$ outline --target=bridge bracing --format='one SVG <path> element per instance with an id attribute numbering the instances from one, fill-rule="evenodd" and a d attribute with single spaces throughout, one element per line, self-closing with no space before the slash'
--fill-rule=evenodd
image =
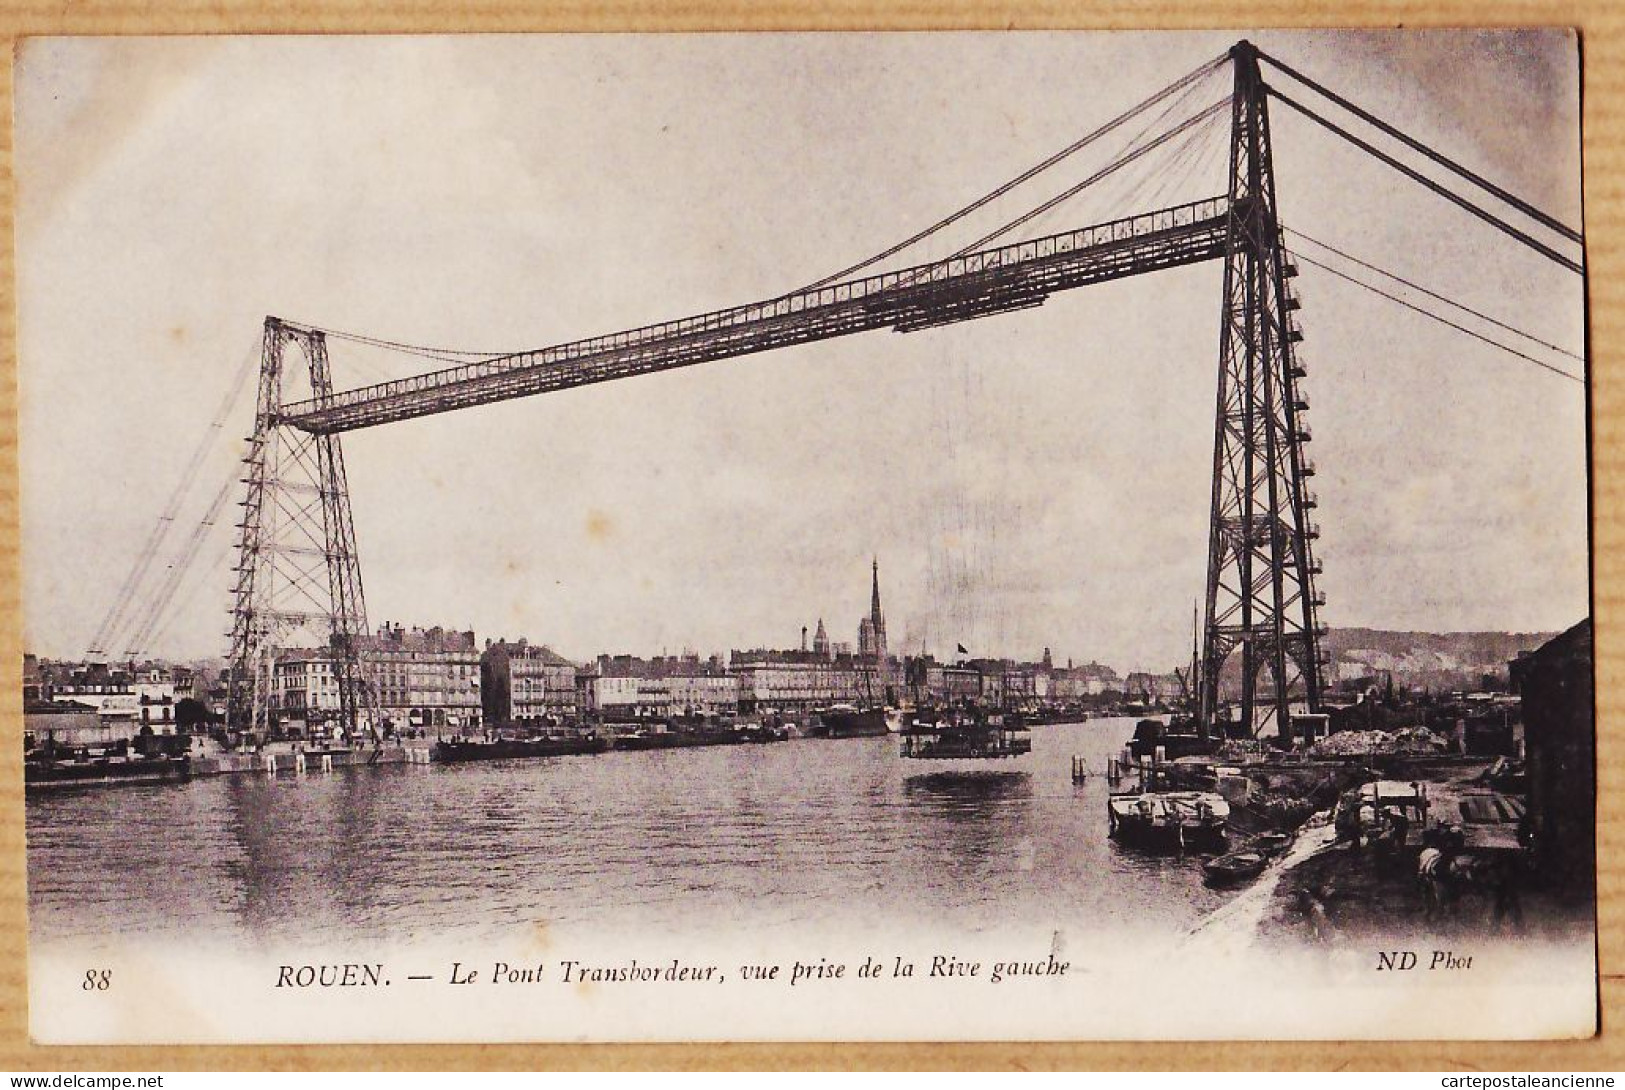
<path id="1" fill-rule="evenodd" d="M 1305 373 L 1295 351 L 1301 336 L 1294 314 L 1298 304 L 1288 284 L 1295 271 L 1286 261 L 1277 211 L 1267 102 L 1255 51 L 1238 45 L 1235 60 L 1228 227 L 1225 254 L 1202 682 L 1202 723 L 1214 727 L 1224 667 L 1240 650 L 1240 721 L 1251 735 L 1271 728 L 1289 735 L 1294 700 L 1307 711 L 1319 708 L 1321 665 L 1312 543 L 1319 532 L 1309 518 L 1315 501 L 1304 485 L 1313 468 L 1304 451 L 1311 434 L 1303 415 L 1309 404 L 1297 385 Z"/>
<path id="2" fill-rule="evenodd" d="M 988 242 L 1228 106 L 1231 118 L 1228 192 L 1224 195 L 894 271 L 815 286 L 764 301 L 523 353 L 491 357 L 409 378 L 334 393 L 324 330 L 267 318 L 257 411 L 246 480 L 233 615 L 229 717 L 234 730 L 261 733 L 272 730 L 275 656 L 291 630 L 313 626 L 321 632 L 338 686 L 340 716 L 352 732 L 378 728 L 377 688 L 367 681 L 360 643 L 368 627 L 339 437 L 347 431 L 880 329 L 908 332 L 1039 306 L 1056 292 L 1216 259 L 1224 263 L 1203 652 L 1197 687 L 1203 728 L 1221 730 L 1221 707 L 1235 695 L 1246 731 L 1291 733 L 1294 713 L 1319 710 L 1325 675 L 1313 541 L 1311 463 L 1293 277 L 1277 206 L 1267 99 L 1274 97 L 1416 180 L 1415 172 L 1265 84 L 1260 59 L 1388 132 L 1398 131 L 1242 41 L 1228 52 L 1234 78 L 1231 94 L 984 240 Z M 1218 68 L 1219 57 L 1018 179 L 1022 181 Z M 1480 206 L 1421 179 L 1463 209 L 1571 269 L 1581 268 Z M 284 354 L 290 346 L 305 358 L 310 389 L 301 397 L 286 396 Z M 1527 205 L 1425 147 L 1427 156 L 1522 212 Z M 1008 190 L 1014 181 L 937 225 L 942 227 Z M 894 254 L 929 231 L 841 275 Z M 1579 233 L 1557 224 L 1559 234 L 1578 242 Z"/>
<path id="3" fill-rule="evenodd" d="M 294 429 L 280 419 L 290 349 L 304 359 L 310 392 L 316 398 L 331 396 L 332 384 L 325 336 L 318 331 L 298 329 L 271 318 L 265 322 L 254 430 L 245 462 L 245 496 L 239 532 L 228 682 L 228 721 L 235 730 L 264 739 L 274 728 L 278 654 L 288 653 L 297 637 L 315 638 L 317 672 L 296 678 L 311 707 L 320 707 L 318 693 L 305 690 L 307 682 L 332 691 L 337 718 L 354 733 L 378 730 L 377 691 L 364 677 L 358 645 L 368 626 L 343 456 L 337 437 Z"/>

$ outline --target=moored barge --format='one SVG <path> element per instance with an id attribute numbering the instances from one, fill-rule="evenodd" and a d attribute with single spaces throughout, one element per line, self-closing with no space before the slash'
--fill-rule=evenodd
<path id="1" fill-rule="evenodd" d="M 25 761 L 25 793 L 64 787 L 117 784 L 145 784 L 186 780 L 191 776 L 190 757 L 185 755 L 128 756 L 114 755 L 63 760 L 42 760 L 30 759 Z"/>
<path id="2" fill-rule="evenodd" d="M 462 763 L 475 761 L 597 754 L 609 749 L 609 741 L 593 732 L 579 736 L 543 736 L 524 738 L 466 739 L 442 740 L 432 750 L 432 760 L 443 763 Z"/>
<path id="3" fill-rule="evenodd" d="M 1111 793 L 1108 798 L 1108 834 L 1126 843 L 1157 849 L 1212 848 L 1224 846 L 1230 809 L 1225 797 L 1215 792 L 1189 791 L 1135 791 Z"/>

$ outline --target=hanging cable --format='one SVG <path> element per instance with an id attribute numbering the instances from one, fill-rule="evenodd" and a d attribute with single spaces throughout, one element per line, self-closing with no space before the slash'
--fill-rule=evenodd
<path id="1" fill-rule="evenodd" d="M 450 363 L 459 364 L 522 354 L 521 352 L 495 351 L 491 352 L 422 346 L 388 340 L 350 332 L 332 329 L 323 326 L 289 320 L 287 324 L 318 332 L 328 337 L 401 353 Z"/>
<path id="2" fill-rule="evenodd" d="M 202 545 L 224 508 L 238 481 L 238 472 L 234 466 L 233 471 L 216 493 L 200 523 L 194 527 L 177 559 L 168 566 L 165 579 L 153 597 L 139 615 L 128 645 L 128 655 L 133 658 L 148 649 L 153 633 L 171 604 L 177 591 L 191 570 Z"/>
<path id="3" fill-rule="evenodd" d="M 183 470 L 181 477 L 136 558 L 92 638 L 88 652 L 91 657 L 104 653 L 117 642 L 112 638 L 126 627 L 128 611 L 171 529 L 181 506 L 189 495 L 208 454 L 216 442 L 258 361 L 260 348 L 257 344 L 245 357 Z"/>
<path id="4" fill-rule="evenodd" d="M 1301 114 L 1461 208 L 1495 227 L 1556 263 L 1583 276 L 1584 270 L 1582 266 L 1476 204 L 1450 191 L 1440 184 L 1417 171 L 1273 88 L 1269 88 L 1269 95 Z"/>
<path id="5" fill-rule="evenodd" d="M 1509 354 L 1526 361 L 1571 381 L 1584 384 L 1583 378 L 1491 338 L 1429 310 L 1298 252 L 1292 256 L 1298 259 L 1384 298 L 1407 308 Z"/>
<path id="6" fill-rule="evenodd" d="M 1147 203 L 1153 207 L 1161 207 L 1166 193 L 1180 193 L 1198 173 L 1198 165 L 1210 140 L 1211 130 L 1198 126 L 1191 129 L 1175 148 L 1165 169 L 1160 172 L 1160 181 L 1151 193 Z"/>
<path id="7" fill-rule="evenodd" d="M 1380 274 L 1422 294 L 1453 307 L 1499 328 L 1523 338 L 1539 346 L 1562 354 L 1581 362 L 1585 360 L 1585 356 L 1555 344 L 1540 339 L 1518 328 L 1424 287 L 1385 269 L 1360 259 L 1337 248 L 1290 227 L 1284 227 L 1288 233 L 1302 240 L 1324 249 L 1367 270 Z"/>
<path id="8" fill-rule="evenodd" d="M 1258 56 L 1295 80 L 1433 161 L 1478 186 L 1529 217 L 1576 243 L 1584 242 L 1582 235 L 1576 230 L 1413 138 L 1274 57 L 1259 51 Z"/>
<path id="9" fill-rule="evenodd" d="M 1187 91 L 1229 61 L 1227 52 L 1207 62 L 1048 158 L 907 239 L 868 258 L 797 290 L 763 303 L 769 303 L 826 286 L 898 253 L 955 223 L 1035 177 L 1176 94 Z M 477 362 L 487 362 L 524 355 L 524 351 L 479 351 L 432 347 L 388 340 L 289 319 L 288 323 L 337 339 L 456 365 Z M 1044 211 L 1092 183 L 1086 182 L 1037 211 Z M 1093 181 L 1138 158 L 1136 154 L 1120 160 Z"/>
<path id="10" fill-rule="evenodd" d="M 1129 139 L 1117 153 L 1118 159 L 1113 161 L 1113 168 L 1133 161 L 1122 159 L 1128 152 L 1136 150 L 1152 134 L 1161 132 L 1170 117 L 1181 116 L 1190 109 L 1193 101 L 1201 95 L 1202 84 L 1192 83 L 1176 96 L 1168 100 L 1161 110 Z M 1141 200 L 1141 195 L 1146 187 L 1145 178 L 1132 178 L 1133 172 L 1126 172 L 1115 177 L 1111 185 L 1103 188 L 1101 192 L 1102 203 L 1110 209 L 1128 205 L 1134 207 L 1156 206 L 1156 199 Z M 1042 210 L 1030 222 L 1040 225 L 1060 203 Z M 1192 129 L 1175 145 L 1176 149 L 1198 130 Z M 1120 199 L 1114 200 L 1106 198 L 1107 193 L 1121 194 Z"/>
<path id="11" fill-rule="evenodd" d="M 177 600 L 177 606 L 171 609 L 154 628 L 150 639 L 146 641 L 148 649 L 161 646 L 168 637 L 176 622 L 197 599 L 201 590 L 211 585 L 215 576 L 224 574 L 228 569 L 228 563 L 235 551 L 235 545 L 228 539 L 212 553 L 210 562 L 203 569 L 193 568 L 197 573 Z"/>
<path id="12" fill-rule="evenodd" d="M 790 294 L 812 291 L 848 277 L 921 241 L 983 207 L 1068 157 L 1179 91 L 1186 88 L 1215 71 L 1229 59 L 1227 53 L 1204 64 L 1137 105 L 1114 118 L 1066 148 L 907 239 L 862 261 L 829 275 Z"/>
<path id="13" fill-rule="evenodd" d="M 1149 143 L 1134 149 L 1082 181 L 990 233 L 955 252 L 949 260 L 980 249 L 996 239 L 1005 235 L 1133 162 L 1230 105 L 1230 98 L 1227 96 L 1160 135 Z"/>
<path id="14" fill-rule="evenodd" d="M 1117 158 L 1110 162 L 1113 170 L 1132 161 L 1122 159 L 1127 152 L 1138 149 L 1148 136 L 1159 132 L 1171 116 L 1177 117 L 1190 108 L 1191 102 L 1201 90 L 1200 83 L 1193 83 L 1176 96 L 1169 99 L 1155 117 L 1142 126 L 1116 153 Z M 1115 176 L 1111 186 L 1101 187 L 1100 196 L 1103 203 L 1113 208 L 1127 204 L 1141 208 L 1146 202 L 1140 201 L 1139 195 L 1145 186 L 1144 179 L 1130 178 L 1132 171 Z M 1039 225 L 1054 211 L 1055 205 L 1042 210 L 1030 222 Z M 1176 144 L 1176 148 L 1196 130 L 1192 130 Z M 1121 194 L 1121 199 L 1109 199 L 1106 194 Z"/>

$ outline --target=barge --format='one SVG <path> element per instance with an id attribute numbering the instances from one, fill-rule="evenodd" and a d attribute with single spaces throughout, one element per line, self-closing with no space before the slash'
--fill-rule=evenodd
<path id="1" fill-rule="evenodd" d="M 191 761 L 187 755 L 127 756 L 116 755 L 63 760 L 30 759 L 25 761 L 25 793 L 64 787 L 121 784 L 145 784 L 188 780 L 191 775 Z"/>
<path id="2" fill-rule="evenodd" d="M 542 736 L 526 738 L 464 739 L 439 741 L 432 749 L 432 760 L 442 763 L 463 763 L 477 761 L 595 754 L 605 752 L 609 747 L 608 740 L 592 732 L 581 736 Z"/>

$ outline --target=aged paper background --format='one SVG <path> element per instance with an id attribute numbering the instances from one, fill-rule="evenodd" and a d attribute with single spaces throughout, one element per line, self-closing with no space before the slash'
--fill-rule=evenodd
<path id="1" fill-rule="evenodd" d="M 1625 17 L 1602 3 L 1363 4 L 1036 5 L 1029 9 L 972 5 L 900 9 L 849 4 L 751 10 L 725 7 L 620 8 L 592 13 L 560 7 L 486 6 L 475 16 L 423 4 L 390 12 L 361 6 L 235 6 L 226 11 L 174 3 L 143 14 L 116 5 L 12 8 L 0 17 L 8 36 L 75 33 L 500 31 L 590 29 L 1080 28 L 1134 26 L 1232 27 L 1339 25 L 1576 25 L 1582 33 L 1586 192 L 1593 382 L 1595 609 L 1598 628 L 1600 939 L 1604 1033 L 1599 1040 L 1574 1044 L 1304 1045 L 1168 1045 L 1011 1044 L 887 1046 L 553 1046 L 249 1048 L 37 1048 L 26 1044 L 26 907 L 21 809 L 18 588 L 15 365 L 11 307 L 6 309 L 5 480 L 6 629 L 0 695 L 4 700 L 6 759 L 0 763 L 0 793 L 6 812 L 0 856 L 0 958 L 0 1017 L 4 1022 L 4 1067 L 15 1070 L 220 1068 L 619 1067 L 1152 1067 L 1457 1067 L 1477 1070 L 1620 1067 L 1620 1051 L 1609 1033 L 1620 995 L 1619 874 L 1619 638 L 1613 613 L 1618 597 L 1619 368 L 1616 328 L 1625 318 L 1619 302 L 1618 187 Z M 8 123 L 3 175 L 8 229 L 12 195 Z M 10 66 L 4 84 L 10 101 Z"/>

